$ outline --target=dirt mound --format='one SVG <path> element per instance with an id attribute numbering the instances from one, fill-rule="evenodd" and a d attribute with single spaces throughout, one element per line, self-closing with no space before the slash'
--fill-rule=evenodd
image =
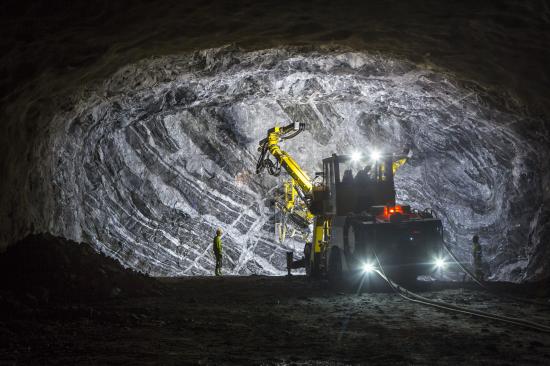
<path id="1" fill-rule="evenodd" d="M 7 251 L 0 256 L 0 291 L 20 297 L 42 302 L 59 301 L 86 301 L 124 296 L 143 296 L 155 293 L 158 289 L 159 284 L 155 279 L 122 267 L 117 261 L 95 251 L 89 244 L 79 243 L 45 234 L 30 236 L 9 247 Z"/>

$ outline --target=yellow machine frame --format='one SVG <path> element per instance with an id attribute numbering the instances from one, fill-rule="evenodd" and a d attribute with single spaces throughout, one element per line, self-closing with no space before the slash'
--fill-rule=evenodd
<path id="1" fill-rule="evenodd" d="M 276 126 L 268 131 L 267 139 L 261 140 L 259 150 L 264 153 L 267 151 L 275 158 L 280 167 L 284 168 L 291 178 L 284 183 L 284 197 L 285 201 L 282 209 L 286 212 L 292 212 L 297 208 L 303 213 L 303 217 L 314 225 L 312 245 L 313 253 L 322 253 L 330 238 L 331 218 L 320 215 L 315 216 L 311 213 L 303 197 L 311 197 L 314 189 L 314 184 L 308 175 L 292 157 L 286 152 L 280 148 L 279 143 L 282 139 L 288 139 L 293 137 L 304 129 L 304 124 L 295 123 L 282 127 Z M 393 163 L 392 168 L 394 172 L 407 161 L 401 158 Z M 298 204 L 297 196 L 301 198 Z"/>

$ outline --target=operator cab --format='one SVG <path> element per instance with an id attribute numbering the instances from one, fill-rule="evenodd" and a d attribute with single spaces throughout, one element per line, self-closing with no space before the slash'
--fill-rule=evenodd
<path id="1" fill-rule="evenodd" d="M 376 206 L 382 209 L 387 206 L 395 207 L 395 194 L 393 168 L 394 158 L 393 154 L 382 155 L 377 159 L 358 159 L 348 155 L 334 155 L 323 160 L 323 172 L 319 174 L 323 179 L 322 183 L 323 195 L 315 195 L 323 201 L 321 206 L 323 215 L 346 216 L 344 215 L 368 213 L 376 215 Z"/>

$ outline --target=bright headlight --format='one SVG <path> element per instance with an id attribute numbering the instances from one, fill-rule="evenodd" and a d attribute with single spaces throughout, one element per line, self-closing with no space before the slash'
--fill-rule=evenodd
<path id="1" fill-rule="evenodd" d="M 441 258 L 437 258 L 434 263 L 435 265 L 438 269 L 443 269 L 446 265 L 446 264 L 445 260 Z"/>
<path id="2" fill-rule="evenodd" d="M 381 155 L 380 151 L 376 150 L 372 150 L 370 154 L 370 156 L 371 160 L 375 161 L 375 162 L 379 160 L 381 156 Z"/>
<path id="3" fill-rule="evenodd" d="M 356 151 L 351 154 L 351 158 L 352 162 L 358 162 L 361 158 L 362 156 L 360 152 Z"/>
<path id="4" fill-rule="evenodd" d="M 362 268 L 364 273 L 370 273 L 374 271 L 375 269 L 374 265 L 370 263 L 366 262 L 367 263 L 364 263 Z"/>

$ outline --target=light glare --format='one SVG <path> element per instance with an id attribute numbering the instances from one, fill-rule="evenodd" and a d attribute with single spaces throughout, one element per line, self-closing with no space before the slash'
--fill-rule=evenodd
<path id="1" fill-rule="evenodd" d="M 444 268 L 446 264 L 445 260 L 441 258 L 437 258 L 435 261 L 435 265 L 438 269 L 442 269 Z"/>
<path id="2" fill-rule="evenodd" d="M 370 273 L 374 271 L 375 269 L 374 265 L 371 265 L 373 264 L 367 262 L 363 264 L 363 272 L 366 273 Z"/>
<path id="3" fill-rule="evenodd" d="M 380 151 L 376 150 L 372 150 L 371 153 L 371 159 L 374 161 L 378 161 L 380 159 L 381 155 Z"/>
<path id="4" fill-rule="evenodd" d="M 351 156 L 352 163 L 353 162 L 358 162 L 361 158 L 361 153 L 357 151 L 354 151 Z"/>

